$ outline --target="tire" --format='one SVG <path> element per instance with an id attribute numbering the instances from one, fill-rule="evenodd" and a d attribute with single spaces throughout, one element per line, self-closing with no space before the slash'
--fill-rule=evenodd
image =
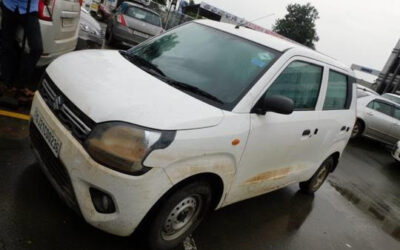
<path id="1" fill-rule="evenodd" d="M 330 157 L 321 164 L 321 165 L 315 173 L 309 180 L 304 182 L 300 182 L 299 185 L 301 191 L 308 194 L 312 194 L 316 192 L 322 185 L 328 176 L 330 172 L 334 165 L 334 160 Z"/>
<path id="2" fill-rule="evenodd" d="M 109 29 L 109 26 L 107 26 L 105 38 L 106 38 L 106 44 L 110 46 L 113 46 L 115 44 L 115 40 L 114 40 L 112 32 L 112 28 L 110 27 Z"/>
<path id="3" fill-rule="evenodd" d="M 358 118 L 353 128 L 351 135 L 351 139 L 355 139 L 360 138 L 362 133 L 364 129 L 364 123 L 360 120 Z"/>
<path id="4" fill-rule="evenodd" d="M 205 182 L 193 182 L 176 190 L 161 202 L 149 223 L 145 234 L 147 238 L 146 241 L 150 249 L 164 250 L 173 248 L 177 246 L 189 235 L 194 231 L 208 212 L 210 211 L 212 202 L 212 190 L 210 185 Z"/>

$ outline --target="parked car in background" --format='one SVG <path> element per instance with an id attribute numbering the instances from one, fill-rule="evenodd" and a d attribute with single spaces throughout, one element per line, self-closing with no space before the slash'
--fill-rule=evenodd
<path id="1" fill-rule="evenodd" d="M 158 35 L 164 32 L 160 15 L 156 12 L 139 4 L 128 2 L 123 2 L 120 7 L 118 7 L 108 23 L 105 36 L 107 44 L 111 45 L 115 43 L 121 43 L 127 46 L 134 46 L 144 41 L 153 36 Z"/>
<path id="2" fill-rule="evenodd" d="M 399 162 L 400 162 L 400 141 L 398 141 L 395 145 L 392 150 L 392 155 L 395 160 Z"/>
<path id="3" fill-rule="evenodd" d="M 380 141 L 384 143 L 393 145 L 400 140 L 400 105 L 385 98 L 380 96 L 371 95 L 357 99 L 357 119 L 352 132 L 352 138 L 356 138 L 362 136 L 368 137 Z"/>
<path id="4" fill-rule="evenodd" d="M 88 223 L 107 232 L 122 236 L 130 236 L 139 225 L 143 225 L 145 239 L 152 249 L 171 249 L 184 240 L 199 224 L 209 211 L 299 182 L 301 191 L 311 194 L 317 191 L 337 165 L 350 136 L 356 116 L 355 80 L 353 72 L 350 68 L 329 57 L 310 49 L 273 36 L 242 27 L 238 29 L 234 25 L 206 20 L 199 20 L 181 26 L 138 45 L 128 51 L 106 50 L 88 50 L 70 53 L 58 59 L 48 67 L 32 105 L 31 141 L 42 168 L 54 187 L 69 205 L 78 211 Z"/>
<path id="5" fill-rule="evenodd" d="M 383 97 L 398 104 L 400 104 L 400 96 L 396 94 L 389 93 L 385 93 L 381 95 Z"/>
<path id="6" fill-rule="evenodd" d="M 40 21 L 40 25 L 43 45 L 43 53 L 37 65 L 39 66 L 43 66 L 48 64 L 59 56 L 68 52 L 75 50 L 78 40 L 78 36 L 80 13 L 80 2 L 76 0 L 69 1 L 67 0 L 51 0 L 47 9 L 44 4 L 43 0 L 39 0 L 38 16 Z M 21 43 L 23 35 L 22 30 L 18 34 L 17 38 Z M 0 23 L 1 21 L 1 15 L 0 17 Z"/>
<path id="7" fill-rule="evenodd" d="M 370 88 L 364 86 L 359 84 L 357 84 L 357 98 L 358 98 L 370 95 L 379 95 L 378 93 Z"/>
<path id="8" fill-rule="evenodd" d="M 79 38 L 78 42 L 77 49 L 96 48 L 101 48 L 103 44 L 104 40 L 104 32 L 101 26 L 90 14 L 86 9 L 82 8 L 81 10 L 80 23 Z"/>

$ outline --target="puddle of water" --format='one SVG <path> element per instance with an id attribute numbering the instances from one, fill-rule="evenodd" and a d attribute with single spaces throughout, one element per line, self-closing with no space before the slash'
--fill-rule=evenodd
<path id="1" fill-rule="evenodd" d="M 400 217 L 395 214 L 388 204 L 384 203 L 380 201 L 375 201 L 370 198 L 361 192 L 357 192 L 356 190 L 352 190 L 341 185 L 329 179 L 328 181 L 339 193 L 353 204 L 358 208 L 364 212 L 376 218 L 383 230 L 392 236 L 397 240 L 400 241 Z"/>

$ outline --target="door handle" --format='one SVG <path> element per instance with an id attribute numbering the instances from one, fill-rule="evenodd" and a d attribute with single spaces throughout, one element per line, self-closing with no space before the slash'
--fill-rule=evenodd
<path id="1" fill-rule="evenodd" d="M 317 135 L 318 131 L 319 131 L 317 127 L 314 131 L 314 135 Z"/>
<path id="2" fill-rule="evenodd" d="M 302 134 L 302 136 L 307 136 L 311 134 L 311 132 L 308 128 L 307 130 L 304 130 Z"/>
<path id="3" fill-rule="evenodd" d="M 341 132 L 342 131 L 346 130 L 346 126 L 344 126 L 341 128 Z"/>

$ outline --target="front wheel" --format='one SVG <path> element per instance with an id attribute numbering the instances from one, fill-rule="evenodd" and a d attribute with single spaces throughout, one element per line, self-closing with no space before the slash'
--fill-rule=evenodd
<path id="1" fill-rule="evenodd" d="M 330 172 L 334 165 L 334 160 L 330 157 L 322 163 L 322 164 L 316 172 L 308 181 L 302 182 L 299 184 L 300 188 L 300 190 L 304 192 L 305 193 L 312 194 L 316 192 L 322 185 L 328 176 Z"/>
<path id="2" fill-rule="evenodd" d="M 364 127 L 363 122 L 361 120 L 357 120 L 353 128 L 351 135 L 351 139 L 355 139 L 360 137 L 363 131 Z"/>
<path id="3" fill-rule="evenodd" d="M 147 232 L 147 244 L 152 249 L 157 249 L 161 250 L 173 248 L 177 246 L 190 234 L 194 231 L 211 208 L 212 190 L 209 184 L 205 182 L 194 182 L 176 190 L 176 191 L 167 197 L 161 204 L 150 222 Z"/>

